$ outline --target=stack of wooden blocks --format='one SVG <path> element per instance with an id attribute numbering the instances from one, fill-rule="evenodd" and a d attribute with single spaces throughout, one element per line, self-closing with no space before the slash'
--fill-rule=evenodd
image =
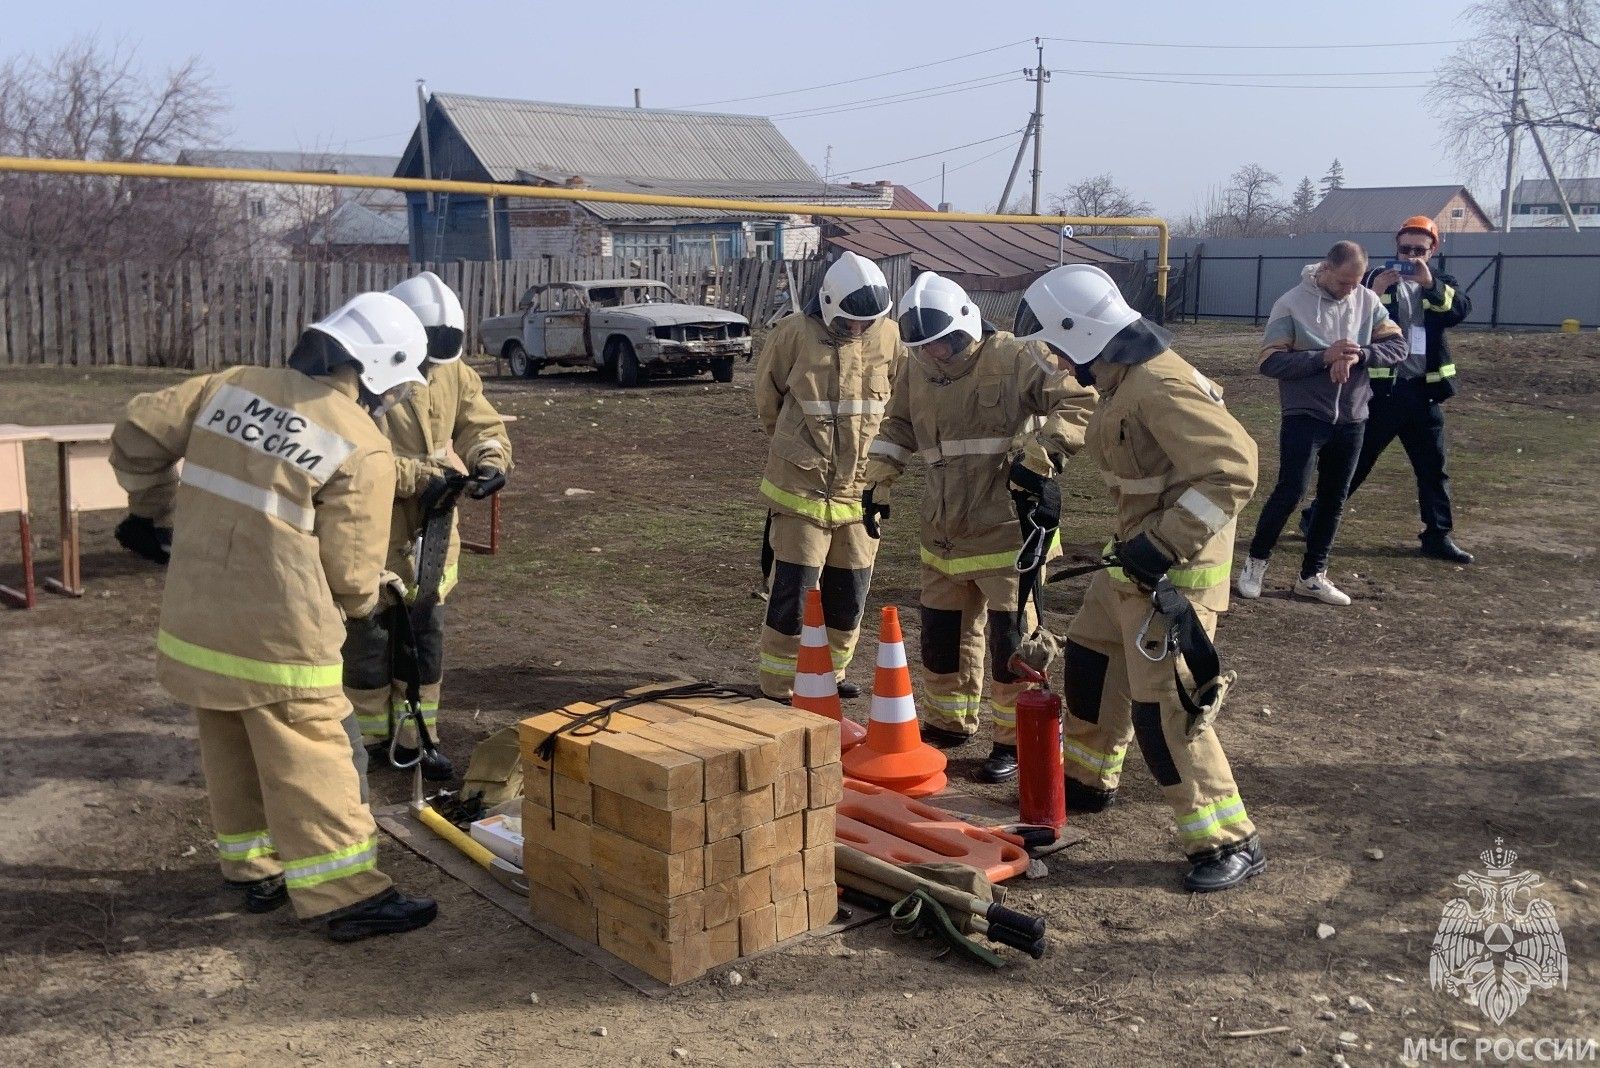
<path id="1" fill-rule="evenodd" d="M 834 866 L 835 817 L 842 792 L 838 722 L 762 699 L 667 696 L 614 712 L 604 726 L 557 734 L 552 768 L 536 751 L 555 732 L 598 706 L 579 702 L 519 723 L 524 775 L 524 865 L 534 917 L 598 946 L 661 981 L 672 985 L 832 922 L 838 908 Z"/>

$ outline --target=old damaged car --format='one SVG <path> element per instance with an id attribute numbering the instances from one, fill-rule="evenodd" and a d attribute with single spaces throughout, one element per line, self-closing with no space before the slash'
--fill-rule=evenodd
<path id="1" fill-rule="evenodd" d="M 687 376 L 709 371 L 717 382 L 731 382 L 735 360 L 752 356 L 749 320 L 736 313 L 712 307 L 680 303 L 670 286 L 657 280 L 618 278 L 555 282 L 526 290 L 514 314 L 484 319 L 479 328 L 484 350 L 506 362 L 512 375 L 531 378 L 548 366 L 593 366 L 621 387 L 632 387 L 651 375 Z"/>

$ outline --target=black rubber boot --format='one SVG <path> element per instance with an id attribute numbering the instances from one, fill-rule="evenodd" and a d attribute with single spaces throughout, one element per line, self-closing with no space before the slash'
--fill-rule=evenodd
<path id="1" fill-rule="evenodd" d="M 1017 750 L 1016 746 L 996 743 L 977 773 L 977 780 L 988 783 L 1001 783 L 1015 778 L 1018 773 Z"/>
<path id="2" fill-rule="evenodd" d="M 846 700 L 853 700 L 859 698 L 862 692 L 861 687 L 857 684 L 848 680 L 840 680 L 837 684 L 838 693 L 841 699 Z"/>
<path id="3" fill-rule="evenodd" d="M 422 759 L 422 776 L 425 781 L 434 782 L 450 782 L 454 775 L 453 763 L 442 753 L 436 751 L 430 755 L 424 755 Z M 418 749 L 402 746 L 396 746 L 393 752 L 395 761 L 408 766 L 418 755 Z"/>
<path id="4" fill-rule="evenodd" d="M 1115 790 L 1105 790 L 1083 784 L 1068 776 L 1065 781 L 1065 796 L 1069 813 L 1101 813 L 1114 802 L 1116 794 Z"/>
<path id="5" fill-rule="evenodd" d="M 334 942 L 351 942 L 374 936 L 401 933 L 421 928 L 432 922 L 437 917 L 437 905 L 434 900 L 422 897 L 410 898 L 391 888 L 382 894 L 339 911 L 327 917 L 325 929 L 328 937 Z"/>
<path id="6" fill-rule="evenodd" d="M 1221 855 L 1208 854 L 1205 859 L 1196 860 L 1184 879 L 1185 889 L 1199 893 L 1220 891 L 1235 887 L 1264 871 L 1266 860 L 1258 837 L 1252 837 Z"/>
<path id="7" fill-rule="evenodd" d="M 245 907 L 248 912 L 255 914 L 264 914 L 275 910 L 287 904 L 289 899 L 283 875 L 279 874 L 250 882 L 229 884 L 240 888 L 243 892 Z"/>
<path id="8" fill-rule="evenodd" d="M 1460 548 L 1449 535 L 1422 536 L 1420 551 L 1423 556 L 1460 565 L 1467 565 L 1473 563 L 1474 559 L 1473 555 Z"/>
<path id="9" fill-rule="evenodd" d="M 964 733 L 943 729 L 926 723 L 921 723 L 920 728 L 921 738 L 929 744 L 941 749 L 948 749 L 960 747 L 968 742 L 972 736 Z"/>

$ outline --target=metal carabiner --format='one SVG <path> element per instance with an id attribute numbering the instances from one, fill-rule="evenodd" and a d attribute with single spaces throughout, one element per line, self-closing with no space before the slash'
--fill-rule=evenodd
<path id="1" fill-rule="evenodd" d="M 1152 656 L 1146 650 L 1148 629 L 1158 613 L 1153 604 L 1149 613 L 1136 634 L 1136 644 L 1141 655 L 1147 660 L 1153 663 L 1161 663 L 1177 651 L 1177 642 L 1169 627 L 1164 637 L 1160 656 Z"/>
<path id="2" fill-rule="evenodd" d="M 391 767 L 402 770 L 419 765 L 425 753 L 421 744 L 424 727 L 420 708 L 411 708 L 408 701 L 408 708 L 393 724 L 388 754 Z M 419 744 L 414 759 L 404 763 L 399 762 L 396 757 L 400 728 L 408 720 L 414 720 L 418 733 Z"/>

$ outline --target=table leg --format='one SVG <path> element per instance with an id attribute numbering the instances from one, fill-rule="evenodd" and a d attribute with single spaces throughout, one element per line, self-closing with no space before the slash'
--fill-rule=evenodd
<path id="1" fill-rule="evenodd" d="M 30 519 L 26 511 L 18 514 L 18 527 L 21 544 L 21 559 L 23 574 L 23 587 L 20 591 L 0 584 L 0 598 L 21 608 L 34 608 L 36 603 L 36 594 L 32 552 Z"/>
<path id="2" fill-rule="evenodd" d="M 58 474 L 62 579 L 46 578 L 43 584 L 49 590 L 66 596 L 81 597 L 84 592 L 81 586 L 79 531 L 78 517 L 72 505 L 70 462 L 70 443 L 58 443 Z"/>

